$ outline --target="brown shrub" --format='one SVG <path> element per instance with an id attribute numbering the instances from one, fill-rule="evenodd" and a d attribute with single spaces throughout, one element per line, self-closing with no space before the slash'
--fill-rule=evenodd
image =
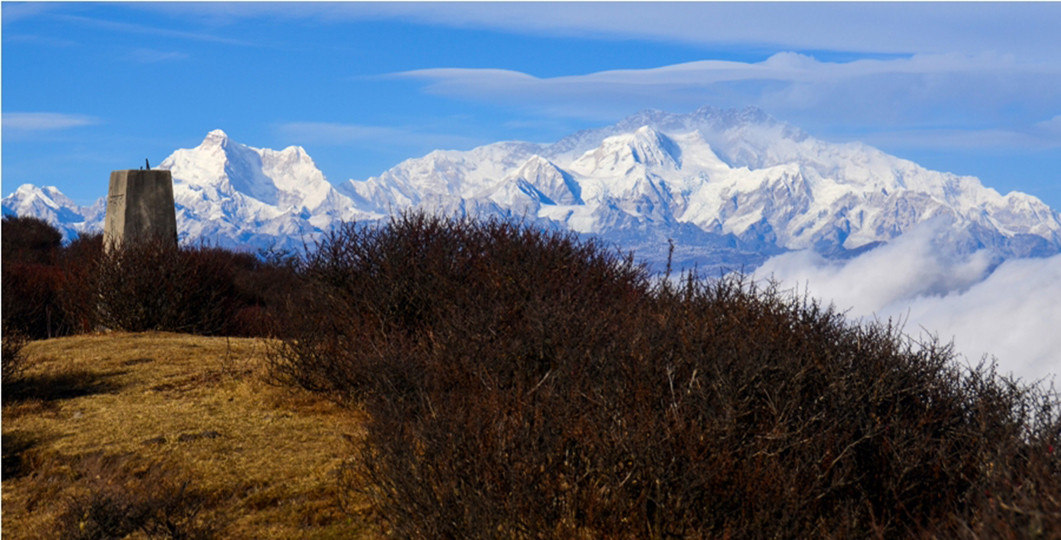
<path id="1" fill-rule="evenodd" d="M 55 265 L 4 259 L 2 277 L 2 299 L 3 319 L 8 327 L 17 329 L 35 340 L 65 334 L 64 315 L 59 302 L 59 292 L 64 282 L 63 272 Z"/>
<path id="2" fill-rule="evenodd" d="M 281 290 L 286 294 L 283 271 L 257 259 L 253 255 L 209 247 L 177 247 L 166 241 L 145 241 L 125 244 L 102 255 L 96 268 L 95 285 L 99 322 L 107 327 L 130 331 L 161 330 L 209 335 L 267 335 L 273 332 L 278 320 L 273 307 L 281 304 Z"/>
<path id="3" fill-rule="evenodd" d="M 34 339 L 39 339 L 87 331 L 94 327 L 95 291 L 92 276 L 101 247 L 101 235 L 87 236 L 83 235 L 64 247 L 60 245 L 61 233 L 46 223 L 36 218 L 14 218 L 6 217 L 3 222 L 3 318 L 7 326 L 19 330 Z"/>
<path id="4" fill-rule="evenodd" d="M 177 248 L 172 242 L 150 240 L 123 244 L 120 248 L 103 253 L 101 234 L 80 236 L 62 247 L 60 232 L 38 218 L 3 218 L 3 318 L 6 325 L 36 339 L 93 331 L 101 326 L 132 331 L 165 330 L 211 335 L 266 336 L 283 334 L 289 297 L 297 294 L 297 257 L 286 253 L 273 253 L 259 256 L 206 246 Z"/>
<path id="5" fill-rule="evenodd" d="M 1061 470 L 1053 449 L 1060 441 L 1056 396 L 997 377 L 990 368 L 960 369 L 947 346 L 910 343 L 894 325 L 851 325 L 830 309 L 732 278 L 709 282 L 688 277 L 682 285 L 652 284 L 641 267 L 595 243 L 498 222 L 478 223 L 409 215 L 378 228 L 348 226 L 320 244 L 301 273 L 312 287 L 273 363 L 274 373 L 307 388 L 361 401 L 370 414 L 368 434 L 345 478 L 347 487 L 368 495 L 385 530 L 402 537 L 886 537 L 1014 534 L 1060 526 Z"/>
<path id="6" fill-rule="evenodd" d="M 4 216 L 2 222 L 2 239 L 0 239 L 0 256 L 5 261 L 16 261 L 46 265 L 51 264 L 61 245 L 62 233 L 42 219 L 31 217 L 24 217 Z"/>
<path id="7" fill-rule="evenodd" d="M 58 294 L 58 304 L 64 315 L 65 329 L 72 334 L 88 333 L 98 327 L 97 307 L 98 301 L 96 274 L 102 252 L 102 234 L 84 235 L 79 236 L 60 251 L 57 264 L 64 274 L 64 279 Z"/>
<path id="8" fill-rule="evenodd" d="M 2 374 L 0 380 L 2 380 L 5 387 L 16 379 L 20 378 L 26 367 L 26 361 L 24 356 L 22 350 L 28 340 L 27 336 L 17 329 L 4 326 L 2 330 Z"/>
<path id="9" fill-rule="evenodd" d="M 287 253 L 261 253 L 257 254 L 226 252 L 232 260 L 232 275 L 236 308 L 223 331 L 226 335 L 270 337 L 285 334 L 288 309 L 299 304 L 299 280 L 297 274 L 299 259 L 295 255 Z"/>
<path id="10" fill-rule="evenodd" d="M 61 243 L 61 233 L 46 222 L 37 218 L 4 216 L 2 223 L 2 290 L 0 294 L 5 328 L 16 329 L 32 338 L 43 338 L 58 334 L 62 325 L 62 313 L 58 306 L 57 292 L 62 283 L 62 272 L 53 264 Z"/>
<path id="11" fill-rule="evenodd" d="M 171 241 L 151 239 L 135 242 L 127 242 L 102 254 L 96 273 L 96 291 L 98 298 L 98 314 L 100 323 L 109 328 L 128 331 L 158 330 L 215 333 L 223 322 L 224 306 L 220 303 L 224 297 L 224 283 L 209 264 L 196 265 L 201 259 L 197 257 L 188 257 Z"/>

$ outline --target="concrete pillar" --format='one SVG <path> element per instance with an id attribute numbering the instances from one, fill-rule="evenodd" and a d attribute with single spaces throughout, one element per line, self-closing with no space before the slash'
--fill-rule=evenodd
<path id="1" fill-rule="evenodd" d="M 119 170 L 111 172 L 104 229 L 104 245 L 106 250 L 120 246 L 124 241 L 128 241 L 153 237 L 171 240 L 176 244 L 177 236 L 172 178 L 169 170 Z"/>

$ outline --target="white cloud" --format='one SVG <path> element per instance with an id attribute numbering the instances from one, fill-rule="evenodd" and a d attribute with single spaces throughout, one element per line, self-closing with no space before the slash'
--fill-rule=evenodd
<path id="1" fill-rule="evenodd" d="M 810 129 L 825 125 L 882 132 L 882 137 L 912 134 L 939 147 L 961 148 L 1005 145 L 1010 148 L 1055 147 L 1058 138 L 1049 122 L 1042 125 L 1042 118 L 1053 118 L 1061 108 L 1061 63 L 1037 63 L 1007 55 L 922 54 L 904 58 L 825 62 L 807 55 L 783 51 L 760 62 L 706 60 L 647 69 L 604 71 L 579 75 L 542 78 L 515 71 L 492 69 L 438 68 L 397 73 L 390 76 L 424 81 L 426 92 L 464 99 L 485 100 L 521 108 L 530 107 L 545 115 L 590 118 L 612 117 L 648 107 L 687 111 L 705 104 L 721 107 L 742 107 L 753 104 L 779 117 Z M 1022 104 L 1015 113 L 1012 103 Z M 1014 127 L 997 127 L 1001 122 Z"/>
<path id="2" fill-rule="evenodd" d="M 98 119 L 88 115 L 47 112 L 5 112 L 2 116 L 4 137 L 15 137 L 26 134 L 36 132 L 58 131 L 99 123 Z"/>
<path id="3" fill-rule="evenodd" d="M 944 343 L 953 339 L 957 351 L 970 363 L 976 363 L 987 354 L 998 358 L 1000 371 L 1032 381 L 1061 373 L 1061 261 L 1061 254 L 1045 259 L 1009 260 L 994 268 L 994 262 L 987 253 L 957 254 L 945 248 L 948 243 L 944 229 L 929 225 L 911 231 L 889 244 L 865 253 L 848 261 L 830 261 L 808 252 L 794 252 L 772 258 L 755 272 L 756 279 L 776 278 L 784 288 L 808 292 L 813 297 L 829 302 L 852 318 L 905 321 L 905 331 L 917 339 L 936 334 Z"/>
<path id="4" fill-rule="evenodd" d="M 997 268 L 987 279 L 963 292 L 953 292 L 945 296 L 916 298 L 908 307 L 910 320 L 931 331 L 938 332 L 941 338 L 954 337 L 956 347 L 973 361 L 985 354 L 996 355 L 1002 369 L 1032 381 L 1061 373 L 1061 254 L 1047 259 L 1028 259 L 1007 261 Z M 902 304 L 888 307 L 891 313 L 900 312 Z"/>
<path id="5" fill-rule="evenodd" d="M 60 8 L 53 3 L 40 2 L 4 3 L 2 7 L 2 22 L 3 26 L 26 19 L 37 17 Z"/>
<path id="6" fill-rule="evenodd" d="M 1061 136 L 1061 114 L 1060 114 L 1048 120 L 1045 120 L 1036 124 L 1036 127 L 1058 136 Z"/>
<path id="7" fill-rule="evenodd" d="M 304 4 L 244 3 L 206 3 L 183 5 L 145 3 L 143 9 L 167 10 L 172 13 L 194 14 L 214 22 L 249 17 L 309 18 L 332 24 L 336 21 L 401 20 L 423 24 L 495 30 L 530 35 L 609 39 L 635 39 L 700 46 L 765 50 L 842 51 L 891 54 L 1004 51 L 1029 57 L 1057 58 L 1057 29 L 1061 24 L 1061 6 L 1054 3 L 824 3 L 752 2 L 746 3 L 682 2 L 660 3 L 638 2 L 525 3 L 467 2 L 308 3 Z"/>
<path id="8" fill-rule="evenodd" d="M 943 247 L 947 242 L 944 226 L 936 227 L 930 223 L 914 229 L 887 244 L 847 261 L 826 259 L 810 251 L 793 252 L 771 258 L 755 272 L 757 276 L 764 277 L 772 275 L 797 285 L 807 283 L 815 293 L 831 300 L 841 309 L 850 309 L 854 316 L 871 315 L 894 302 L 926 295 L 938 295 L 967 288 L 985 278 L 992 265 L 992 258 L 984 251 L 963 255 L 951 253 Z"/>

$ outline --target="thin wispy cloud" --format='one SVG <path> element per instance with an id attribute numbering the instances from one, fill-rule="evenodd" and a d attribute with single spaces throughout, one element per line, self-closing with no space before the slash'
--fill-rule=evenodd
<path id="1" fill-rule="evenodd" d="M 1056 29 L 1061 25 L 1061 6 L 1002 3 L 910 3 L 901 8 L 873 3 L 700 3 L 696 2 L 634 3 L 581 2 L 577 3 L 493 3 L 489 2 L 443 3 L 337 3 L 325 2 L 300 4 L 246 3 L 197 3 L 180 10 L 212 21 L 259 17 L 279 17 L 309 19 L 325 23 L 347 21 L 398 20 L 456 28 L 485 29 L 529 35 L 560 36 L 605 39 L 636 39 L 716 47 L 766 50 L 839 51 L 886 54 L 1004 51 L 1042 58 L 1057 57 L 1049 45 L 1058 41 Z M 173 9 L 164 4 L 148 4 L 145 9 Z"/>
<path id="2" fill-rule="evenodd" d="M 178 30 L 164 27 L 100 19 L 78 15 L 63 14 L 52 16 L 64 21 L 77 24 L 96 27 L 126 33 L 150 35 L 157 37 L 166 37 L 194 41 L 243 46 L 251 46 L 255 44 L 246 41 L 207 32 Z"/>
<path id="3" fill-rule="evenodd" d="M 1057 115 L 1052 118 L 1036 124 L 1036 127 L 1049 133 L 1061 136 L 1061 115 Z"/>
<path id="4" fill-rule="evenodd" d="M 593 3 L 564 4 L 547 6 L 529 4 L 512 6 L 500 5 L 427 6 L 412 13 L 409 6 L 381 7 L 429 21 L 455 25 L 480 26 L 519 32 L 538 32 L 565 35 L 594 35 L 617 38 L 635 37 L 663 41 L 719 46 L 736 45 L 777 49 L 848 51 L 905 54 L 920 52 L 937 53 L 952 51 L 1009 51 L 1051 55 L 1057 54 L 1043 50 L 1045 44 L 1057 41 L 1056 29 L 1061 21 L 1061 6 L 1041 10 L 1025 7 L 963 4 L 959 6 L 910 4 L 901 9 L 869 3 L 839 5 L 770 2 L 747 5 L 732 3 L 677 3 L 662 5 L 651 3 L 631 3 L 618 9 Z"/>
<path id="5" fill-rule="evenodd" d="M 37 45 L 54 48 L 67 48 L 79 45 L 76 41 L 69 39 L 63 39 L 30 34 L 13 34 L 9 33 L 3 36 L 5 43 L 25 44 L 32 45 Z"/>
<path id="6" fill-rule="evenodd" d="M 61 8 L 49 2 L 5 2 L 2 6 L 2 23 L 5 27 L 13 23 L 16 23 L 26 19 L 37 17 L 43 14 Z"/>
<path id="7" fill-rule="evenodd" d="M 99 123 L 99 119 L 88 115 L 47 112 L 6 112 L 2 114 L 4 136 L 5 138 L 40 132 L 49 132 L 60 131 Z"/>
<path id="8" fill-rule="evenodd" d="M 126 57 L 133 62 L 143 64 L 152 64 L 161 62 L 178 61 L 190 58 L 189 54 L 177 51 L 163 51 L 146 48 L 139 48 L 129 52 Z"/>
<path id="9" fill-rule="evenodd" d="M 1061 64 L 1032 62 L 997 54 L 971 56 L 956 54 L 918 55 L 902 58 L 825 62 L 808 55 L 789 52 L 775 54 L 760 62 L 708 60 L 645 69 L 604 71 L 580 75 L 543 78 L 512 70 L 452 68 L 425 69 L 397 73 L 390 76 L 423 81 L 425 92 L 460 99 L 483 100 L 515 107 L 535 107 L 543 114 L 592 117 L 649 107 L 689 110 L 706 103 L 721 107 L 757 106 L 798 124 L 830 124 L 881 131 L 949 128 L 954 134 L 946 140 L 967 148 L 977 136 L 987 136 L 981 144 L 1036 145 L 1049 147 L 1056 143 L 1039 124 L 1061 110 Z M 1026 124 L 1010 133 L 984 130 L 1004 114 Z"/>

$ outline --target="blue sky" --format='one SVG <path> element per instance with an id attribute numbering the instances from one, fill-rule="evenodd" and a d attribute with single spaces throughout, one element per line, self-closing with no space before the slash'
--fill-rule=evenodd
<path id="1" fill-rule="evenodd" d="M 222 128 L 235 140 L 257 147 L 303 146 L 333 183 L 376 175 L 401 161 L 440 148 L 466 149 L 498 140 L 554 141 L 576 130 L 610 124 L 647 107 L 685 113 L 700 107 L 758 107 L 827 141 L 859 140 L 934 169 L 977 176 L 1001 192 L 1025 190 L 1061 210 L 1061 31 L 1061 3 L 780 3 L 380 3 L 2 3 L 2 191 L 5 196 L 22 183 L 54 185 L 82 205 L 104 195 L 110 170 L 139 167 L 147 157 L 155 165 L 177 148 L 195 147 L 211 129 Z"/>

